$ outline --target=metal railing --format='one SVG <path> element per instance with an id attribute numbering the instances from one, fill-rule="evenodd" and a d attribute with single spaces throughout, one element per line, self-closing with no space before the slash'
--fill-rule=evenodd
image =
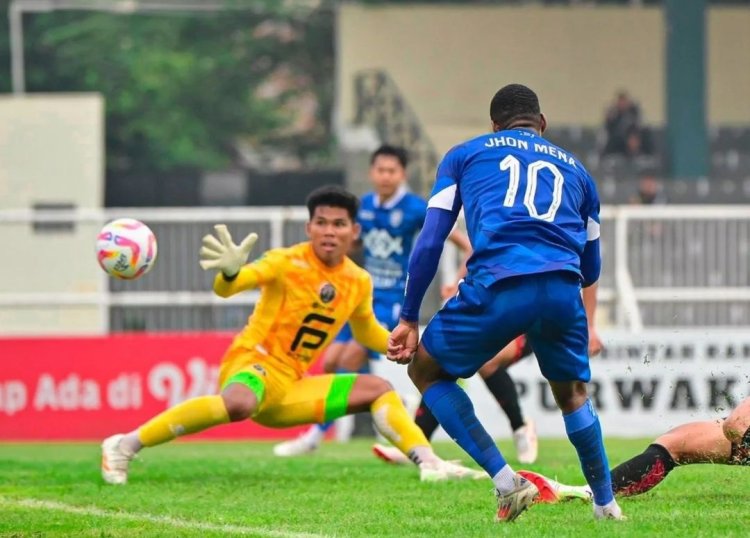
<path id="1" fill-rule="evenodd" d="M 258 293 L 245 293 L 227 300 L 217 297 L 211 292 L 213 275 L 201 270 L 197 262 L 198 253 L 202 236 L 212 231 L 212 225 L 219 222 L 226 223 L 235 237 L 255 231 L 259 236 L 256 252 L 296 243 L 305 239 L 304 224 L 308 218 L 306 207 L 258 207 L 254 208 L 168 208 L 148 209 L 138 208 L 82 209 L 64 211 L 0 210 L 0 233 L 13 226 L 25 234 L 41 223 L 72 223 L 85 229 L 92 239 L 81 250 L 86 255 L 92 252 L 96 229 L 110 220 L 125 216 L 147 222 L 157 237 L 159 250 L 155 268 L 146 277 L 132 281 L 111 279 L 101 272 L 98 280 L 90 283 L 97 291 L 82 292 L 66 291 L 52 293 L 30 291 L 35 283 L 32 277 L 25 286 L 21 277 L 19 289 L 11 293 L 0 293 L 0 308 L 19 308 L 42 307 L 54 308 L 99 307 L 101 314 L 100 331 L 151 330 L 235 329 L 243 324 L 258 298 Z M 38 239 L 44 239 L 54 232 L 45 231 Z"/>
<path id="2" fill-rule="evenodd" d="M 32 232 L 41 223 L 64 223 L 84 232 L 76 241 L 86 256 L 92 251 L 96 229 L 110 219 L 126 216 L 147 222 L 159 239 L 159 254 L 155 270 L 136 282 L 108 279 L 96 269 L 91 287 L 85 291 L 69 289 L 39 292 L 36 278 L 5 265 L 4 275 L 13 279 L 12 291 L 0 292 L 0 312 L 27 309 L 73 309 L 77 307 L 99 307 L 101 314 L 100 331 L 152 330 L 235 329 L 243 324 L 258 296 L 252 293 L 226 300 L 211 294 L 212 275 L 202 271 L 196 262 L 202 236 L 211 231 L 213 223 L 225 222 L 236 237 L 255 230 L 260 236 L 256 252 L 304 241 L 307 210 L 303 207 L 262 207 L 254 208 L 171 208 L 149 209 L 130 208 L 60 211 L 0 210 L 0 233 L 7 240 L 24 237 L 29 252 L 40 252 L 32 243 L 48 239 L 50 231 Z M 750 206 L 608 206 L 602 209 L 602 240 L 603 270 L 600 282 L 601 310 L 605 323 L 636 331 L 642 328 L 683 326 L 704 327 L 750 326 Z M 441 280 L 450 281 L 459 260 L 454 248 L 448 246 L 442 261 Z M 434 289 L 424 309 L 426 317 L 440 304 Z M 30 265 L 48 263 L 40 253 L 37 261 Z M 96 260 L 81 260 L 86 268 Z"/>

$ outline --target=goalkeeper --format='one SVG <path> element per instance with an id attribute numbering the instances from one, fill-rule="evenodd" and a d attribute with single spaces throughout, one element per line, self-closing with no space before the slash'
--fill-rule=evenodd
<path id="1" fill-rule="evenodd" d="M 203 238 L 200 264 L 204 270 L 218 270 L 214 283 L 214 292 L 224 298 L 254 288 L 261 288 L 261 297 L 245 328 L 235 339 L 222 360 L 219 378 L 221 394 L 190 399 L 167 410 L 129 433 L 113 435 L 102 442 L 102 476 L 107 483 L 126 484 L 129 463 L 138 451 L 170 441 L 178 436 L 199 432 L 217 425 L 249 419 L 263 425 L 278 428 L 328 421 L 349 414 L 370 410 L 380 432 L 419 466 L 422 480 L 471 477 L 480 479 L 484 474 L 438 458 L 420 429 L 414 424 L 397 395 L 387 381 L 374 375 L 331 375 L 305 376 L 306 371 L 348 320 L 358 341 L 367 347 L 385 353 L 389 333 L 377 322 L 372 309 L 372 285 L 369 275 L 345 256 L 360 230 L 355 221 L 358 208 L 357 198 L 339 187 L 323 187 L 311 193 L 307 201 L 310 219 L 305 227 L 309 241 L 288 248 L 274 249 L 249 265 L 244 265 L 258 236 L 250 234 L 238 245 L 234 244 L 225 225 L 215 225 L 217 238 L 209 235 Z"/>

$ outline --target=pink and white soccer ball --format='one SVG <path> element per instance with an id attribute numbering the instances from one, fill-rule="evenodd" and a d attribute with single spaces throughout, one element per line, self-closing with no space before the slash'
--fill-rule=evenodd
<path id="1" fill-rule="evenodd" d="M 153 267 L 157 254 L 157 244 L 155 235 L 149 227 L 138 220 L 127 218 L 122 218 L 110 222 L 104 226 L 97 236 L 96 249 L 97 261 L 104 271 L 111 276 L 122 279 L 136 279 L 144 275 Z"/>

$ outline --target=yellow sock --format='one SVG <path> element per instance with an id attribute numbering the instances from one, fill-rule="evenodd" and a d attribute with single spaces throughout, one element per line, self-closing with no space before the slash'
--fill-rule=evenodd
<path id="1" fill-rule="evenodd" d="M 169 441 L 179 436 L 198 432 L 213 426 L 229 422 L 229 417 L 222 398 L 219 394 L 194 398 L 179 404 L 156 416 L 139 428 L 138 437 L 143 446 L 150 447 Z"/>
<path id="2" fill-rule="evenodd" d="M 395 446 L 408 456 L 416 447 L 430 447 L 430 443 L 420 429 L 414 422 L 405 408 L 400 398 L 395 391 L 389 391 L 378 398 L 371 406 L 371 413 L 378 430 Z"/>

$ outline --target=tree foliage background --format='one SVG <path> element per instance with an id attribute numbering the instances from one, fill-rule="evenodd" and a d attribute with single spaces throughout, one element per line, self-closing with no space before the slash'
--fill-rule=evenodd
<path id="1" fill-rule="evenodd" d="M 107 164 L 109 171 L 132 172 L 154 172 L 184 169 L 220 169 L 233 161 L 235 142 L 240 139 L 259 145 L 269 145 L 294 154 L 304 160 L 327 155 L 332 143 L 330 120 L 333 91 L 333 9 L 271 0 L 246 2 L 243 8 L 210 13 L 191 13 L 172 11 L 161 14 L 117 14 L 86 11 L 55 11 L 24 15 L 26 83 L 27 92 L 101 92 L 106 100 Z M 316 127 L 305 133 L 291 133 L 286 127 L 295 119 L 288 105 L 302 92 L 314 92 L 318 102 Z M 9 32 L 7 13 L 8 0 L 0 0 L 0 92 L 11 91 Z M 268 98 L 258 94 L 258 89 L 282 69 L 300 83 Z"/>

